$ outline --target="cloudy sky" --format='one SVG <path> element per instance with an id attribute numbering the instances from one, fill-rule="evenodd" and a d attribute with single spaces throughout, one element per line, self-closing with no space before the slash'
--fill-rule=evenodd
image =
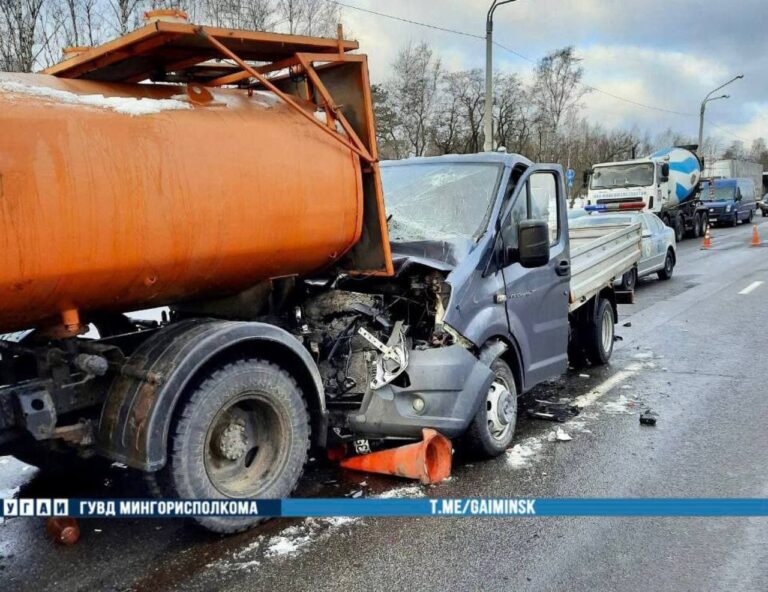
<path id="1" fill-rule="evenodd" d="M 517 0 L 496 10 L 494 40 L 534 61 L 554 49 L 574 44 L 586 70 L 585 82 L 604 91 L 641 103 L 683 114 L 675 114 L 641 107 L 594 91 L 584 100 L 588 117 L 609 126 L 635 126 L 657 132 L 672 128 L 695 137 L 698 132 L 698 113 L 701 100 L 712 89 L 741 72 L 745 77 L 727 88 L 731 98 L 708 104 L 706 135 L 717 135 L 724 146 L 738 138 L 749 144 L 755 137 L 768 137 L 768 0 L 570 0 Z M 343 19 L 370 58 L 373 81 L 380 81 L 387 77 L 398 48 L 409 41 L 428 41 L 449 69 L 484 67 L 484 41 L 383 18 L 345 7 Z M 488 0 L 348 0 L 345 4 L 482 36 Z M 533 64 L 497 46 L 494 65 L 497 69 L 529 75 Z"/>

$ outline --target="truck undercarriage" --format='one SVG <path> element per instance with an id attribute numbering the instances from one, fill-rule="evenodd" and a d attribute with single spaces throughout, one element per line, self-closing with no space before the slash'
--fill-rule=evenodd
<path id="1" fill-rule="evenodd" d="M 494 379 L 488 363 L 478 360 L 479 349 L 442 321 L 450 290 L 444 272 L 405 262 L 394 279 L 339 277 L 334 280 L 282 281 L 250 291 L 246 312 L 231 299 L 184 305 L 171 311 L 161 323 L 136 321 L 122 315 L 93 315 L 91 325 L 100 338 L 81 337 L 59 340 L 47 338 L 44 332 L 26 332 L 7 336 L 1 342 L 0 370 L 5 386 L 0 388 L 0 442 L 14 455 L 14 440 L 26 448 L 30 435 L 41 446 L 76 446 L 86 455 L 97 449 L 109 456 L 111 446 L 99 424 L 105 405 L 105 393 L 114 393 L 121 378 L 136 380 L 145 385 L 162 385 L 174 368 L 151 363 L 141 345 L 185 323 L 248 318 L 282 328 L 303 345 L 319 370 L 330 437 L 339 440 L 401 438 L 418 438 L 423 427 L 435 427 L 450 437 L 462 433 Z M 142 464 L 116 454 L 114 460 L 128 461 L 140 468 Z M 189 329 L 181 339 L 194 339 L 195 331 Z M 319 441 L 325 441 L 325 434 L 314 434 Z"/>

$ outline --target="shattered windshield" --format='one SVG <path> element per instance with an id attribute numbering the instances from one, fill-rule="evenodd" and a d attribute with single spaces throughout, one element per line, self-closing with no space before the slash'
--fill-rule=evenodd
<path id="1" fill-rule="evenodd" d="M 484 231 L 488 214 L 492 206 L 502 166 L 492 163 L 417 163 L 381 167 L 387 215 L 389 219 L 389 235 L 392 242 L 476 240 Z"/>
<path id="2" fill-rule="evenodd" d="M 636 164 L 609 166 L 596 168 L 592 174 L 590 188 L 593 189 L 606 189 L 648 186 L 654 184 L 654 167 L 653 163 Z"/>

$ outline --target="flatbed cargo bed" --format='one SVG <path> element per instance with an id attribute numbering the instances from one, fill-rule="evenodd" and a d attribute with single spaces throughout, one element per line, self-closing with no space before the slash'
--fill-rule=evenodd
<path id="1" fill-rule="evenodd" d="M 608 225 L 569 229 L 569 237 L 571 248 L 571 273 L 569 311 L 572 312 L 588 301 L 605 287 L 611 285 L 641 259 L 641 224 L 635 223 L 623 225 Z"/>

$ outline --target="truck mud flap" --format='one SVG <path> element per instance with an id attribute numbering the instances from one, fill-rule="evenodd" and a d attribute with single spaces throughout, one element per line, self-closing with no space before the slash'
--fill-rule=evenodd
<path id="1" fill-rule="evenodd" d="M 480 361 L 462 346 L 455 345 L 443 348 L 411 351 L 408 368 L 395 382 L 379 389 L 368 391 L 359 410 L 348 415 L 348 427 L 357 434 L 367 437 L 420 437 L 423 428 L 434 428 L 449 437 L 455 437 L 464 432 L 477 411 L 493 381 L 494 374 L 488 366 Z"/>

